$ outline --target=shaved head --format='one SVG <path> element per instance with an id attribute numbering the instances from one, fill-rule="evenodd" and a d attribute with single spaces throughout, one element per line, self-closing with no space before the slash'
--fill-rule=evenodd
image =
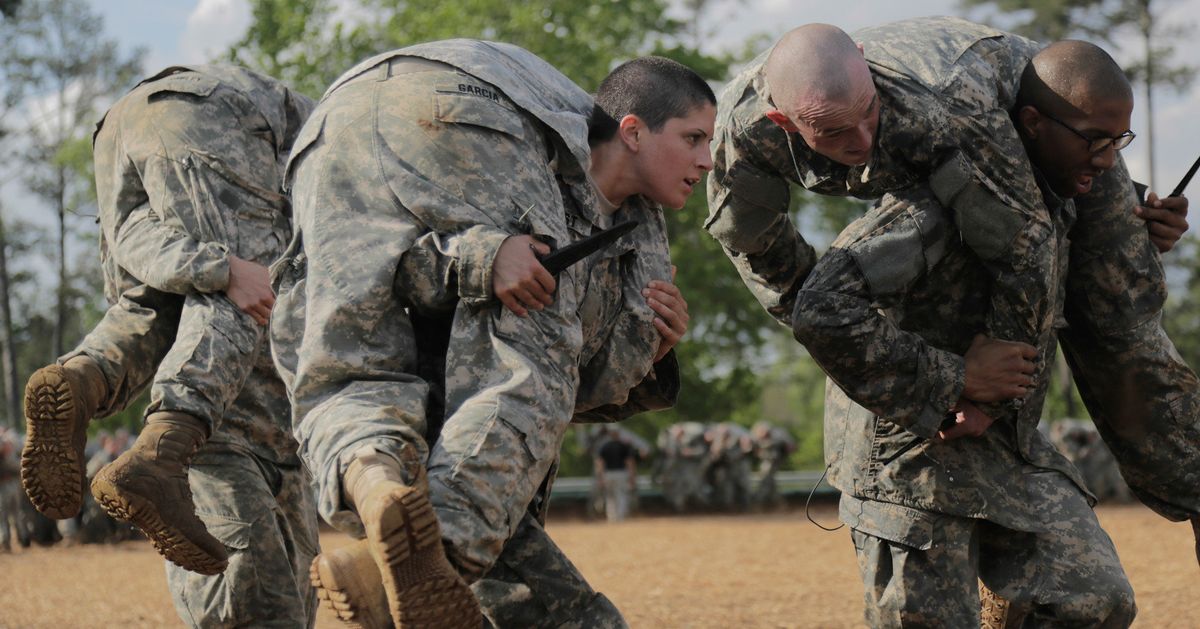
<path id="1" fill-rule="evenodd" d="M 1099 103 L 1117 100 L 1132 102 L 1133 92 L 1126 75 L 1108 53 L 1094 44 L 1077 40 L 1063 40 L 1050 45 L 1034 56 L 1022 75 L 1017 106 L 1033 105 L 1059 115 L 1092 114 Z"/>
<path id="2" fill-rule="evenodd" d="M 763 68 L 770 105 L 764 114 L 788 132 L 799 133 L 809 147 L 819 154 L 839 163 L 850 166 L 864 164 L 869 158 L 878 122 L 877 96 L 869 67 L 860 48 L 843 30 L 827 24 L 809 24 L 795 29 L 784 35 L 772 50 Z"/>
<path id="3" fill-rule="evenodd" d="M 794 29 L 783 36 L 771 52 L 764 67 L 764 75 L 770 90 L 771 98 L 777 108 L 790 116 L 797 107 L 801 110 L 820 109 L 821 103 L 844 103 L 854 98 L 854 91 L 864 77 L 869 81 L 869 70 L 855 42 L 842 29 L 826 24 L 809 24 Z"/>

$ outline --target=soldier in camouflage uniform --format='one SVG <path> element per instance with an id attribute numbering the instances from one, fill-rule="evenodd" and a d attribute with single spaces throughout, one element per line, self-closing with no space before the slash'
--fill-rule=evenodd
<path id="1" fill-rule="evenodd" d="M 750 485 L 751 471 L 749 457 L 753 449 L 749 431 L 734 422 L 722 422 L 708 427 L 704 438 L 709 444 L 705 476 L 711 489 L 712 501 L 721 509 L 744 510 L 750 506 L 751 489 Z"/>
<path id="2" fill-rule="evenodd" d="M 1101 502 L 1128 502 L 1131 498 L 1129 488 L 1120 475 L 1120 471 L 1115 459 L 1104 443 L 1095 425 L 1089 421 L 1074 419 L 1062 419 L 1055 422 L 1049 427 L 1048 436 L 1051 442 L 1078 469 L 1090 492 Z"/>
<path id="3" fill-rule="evenodd" d="M 1017 214 L 995 206 L 995 199 L 1009 199 L 992 180 L 1028 181 L 1015 175 L 1022 153 L 1003 124 L 1004 112 L 1012 106 L 1020 68 L 1038 46 L 1022 38 L 954 18 L 923 18 L 858 31 L 877 96 L 878 113 L 851 120 L 859 126 L 816 142 L 853 145 L 866 127 L 871 160 L 865 166 L 845 166 L 811 149 L 802 137 L 787 132 L 766 117 L 774 109 L 763 70 L 766 53 L 729 84 L 722 97 L 714 149 L 714 173 L 709 179 L 710 214 L 706 227 L 720 241 L 749 288 L 772 315 L 788 326 L 795 294 L 816 258 L 787 216 L 789 181 L 824 194 L 849 194 L 869 198 L 914 180 L 929 179 L 943 204 L 954 208 L 959 231 L 985 260 L 1010 244 L 986 250 L 975 240 L 1003 230 Z M 1179 356 L 1160 324 L 1166 284 L 1158 251 L 1168 251 L 1186 228 L 1184 199 L 1155 199 L 1138 207 L 1124 164 L 1119 162 L 1076 201 L 1080 216 L 1073 229 L 1066 316 L 1071 325 L 1060 334 L 1065 354 L 1089 411 L 1137 497 L 1170 520 L 1192 519 L 1193 527 L 1200 526 L 1200 466 L 1192 464 L 1200 454 L 1200 381 Z M 968 124 L 963 144 L 992 147 L 984 162 L 964 164 L 954 132 Z M 995 123 L 979 143 L 979 119 Z M 1008 176 L 982 177 L 997 163 Z M 990 324 L 988 329 L 1002 338 L 1021 339 Z"/>
<path id="4" fill-rule="evenodd" d="M 677 512 L 683 512 L 690 501 L 695 504 L 708 505 L 709 499 L 704 482 L 708 450 L 708 444 L 705 440 L 705 426 L 698 422 L 684 422 L 670 425 L 659 435 L 658 446 L 661 456 L 658 477 L 666 501 Z"/>
<path id="5" fill-rule="evenodd" d="M 773 506 L 782 502 L 778 489 L 776 475 L 791 453 L 796 450 L 796 443 L 787 430 L 764 421 L 755 422 L 750 432 L 754 458 L 758 461 L 757 482 L 754 492 L 754 503 L 763 506 Z"/>
<path id="6" fill-rule="evenodd" d="M 6 428 L 0 428 L 0 553 L 11 552 L 14 541 L 19 542 L 27 537 L 22 528 L 21 505 L 18 450 L 16 446 L 15 436 Z"/>
<path id="7" fill-rule="evenodd" d="M 106 295 L 113 305 L 76 350 L 35 374 L 26 389 L 30 438 L 23 459 L 24 485 L 43 510 L 59 516 L 79 509 L 77 492 L 68 488 L 82 484 L 82 444 L 88 420 L 120 410 L 153 378 L 146 424 L 133 447 L 97 474 L 91 490 L 108 511 L 139 526 L 168 560 L 167 581 L 181 618 L 190 626 L 310 626 L 314 620 L 315 597 L 305 571 L 317 549 L 317 524 L 309 479 L 297 456 L 284 386 L 274 372 L 263 328 L 273 300 L 265 266 L 279 256 L 290 237 L 290 205 L 281 191 L 282 168 L 291 144 L 313 103 L 274 80 L 233 66 L 171 67 L 139 84 L 111 108 L 97 128 L 94 145 Z"/>
<path id="8" fill-rule="evenodd" d="M 988 417 L 962 401 L 991 402 L 1014 396 L 1004 382 L 1023 382 L 1029 366 L 1001 354 L 989 355 L 978 333 L 984 327 L 991 283 L 983 261 L 957 233 L 929 185 L 887 194 L 876 208 L 847 228 L 815 266 L 796 297 L 792 326 L 797 338 L 830 376 L 825 433 L 830 483 L 843 492 L 840 515 L 850 526 L 866 591 L 867 619 L 871 626 L 977 626 L 981 618 L 976 579 L 1029 613 L 1026 621 L 1066 626 L 1126 627 L 1136 612 L 1132 591 L 1111 542 L 1089 506 L 1093 501 L 1078 473 L 1037 428 L 1057 344 L 1053 331 L 1040 341 L 1032 387 L 1017 417 Z M 1061 327 L 1074 197 L 1086 191 L 1092 178 L 1113 167 L 1120 138 L 1128 137 L 1133 94 L 1120 68 L 1100 48 L 1081 42 L 1060 42 L 1038 53 L 1023 76 L 1013 119 L 1024 141 L 1053 223 L 1056 264 L 1051 275 L 1055 328 Z M 1086 138 L 1075 137 L 1078 128 L 1089 130 Z"/>
<path id="9" fill-rule="evenodd" d="M 276 361 L 291 390 L 302 450 L 318 477 L 322 517 L 362 536 L 379 568 L 394 621 L 453 626 L 473 623 L 473 599 L 458 574 L 473 582 L 495 565 L 506 541 L 530 528 L 529 503 L 547 480 L 569 420 L 614 420 L 673 400 L 678 375 L 671 349 L 686 326 L 685 304 L 671 283 L 664 221 L 657 202 L 680 207 L 709 164 L 705 148 L 713 111 L 711 94 L 687 103 L 690 113 L 657 127 L 632 115 L 613 122 L 596 160 L 616 170 L 593 167 L 588 142 L 593 100 L 543 61 L 512 45 L 456 39 L 408 48 L 370 59 L 334 82 L 303 132 L 289 167 L 299 231 L 277 271 L 280 300 L 272 326 Z M 534 239 L 562 246 L 623 219 L 637 219 L 640 227 L 582 265 L 537 280 L 546 299 L 522 297 L 530 312 L 504 309 L 490 297 L 500 297 L 507 245 L 538 269 Z M 435 444 L 427 446 L 426 383 L 415 376 L 424 317 L 454 314 L 445 352 L 446 421 Z M 314 563 L 314 575 L 335 599 L 370 600 L 344 591 L 342 562 L 329 555 Z M 344 251 L 371 252 L 370 262 L 345 263 Z M 542 555 L 554 546 L 537 532 Z"/>

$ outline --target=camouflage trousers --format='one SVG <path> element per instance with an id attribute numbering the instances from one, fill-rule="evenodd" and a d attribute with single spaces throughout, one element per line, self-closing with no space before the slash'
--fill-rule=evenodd
<path id="1" fill-rule="evenodd" d="M 604 474 L 604 512 L 608 521 L 622 521 L 629 515 L 632 503 L 632 495 L 636 491 L 630 488 L 630 476 L 627 470 L 606 470 Z"/>
<path id="2" fill-rule="evenodd" d="M 207 528 L 230 551 L 229 566 L 222 575 L 204 576 L 167 563 L 167 579 L 177 613 L 186 625 L 199 628 L 230 627 L 313 627 L 316 616 L 316 594 L 309 581 L 309 566 L 319 550 L 317 519 L 309 474 L 301 467 L 277 465 L 238 447 L 209 442 L 196 454 L 190 467 L 189 480 L 197 512 Z"/>
<path id="3" fill-rule="evenodd" d="M 674 458 L 667 461 L 661 474 L 661 481 L 663 494 L 668 503 L 675 511 L 680 512 L 685 509 L 689 501 L 700 504 L 708 505 L 709 499 L 705 492 L 705 462 L 699 459 L 689 458 Z"/>
<path id="4" fill-rule="evenodd" d="M 1082 493 L 1068 480 L 1056 472 L 1040 471 L 1031 475 L 1031 487 L 1036 486 L 1045 506 L 1046 530 L 1042 532 L 1018 532 L 987 521 L 906 509 L 919 517 L 862 518 L 851 532 L 865 589 L 866 621 L 870 627 L 977 627 L 980 623 L 979 580 L 1020 610 L 1031 626 L 1094 627 L 1129 627 L 1136 612 L 1133 592 L 1108 535 L 1102 529 Z"/>
<path id="5" fill-rule="evenodd" d="M 722 509 L 744 509 L 749 506 L 751 497 L 751 477 L 750 464 L 744 458 L 740 457 L 732 460 L 723 460 L 709 466 L 707 474 L 712 488 L 712 501 Z"/>
<path id="6" fill-rule="evenodd" d="M 608 598 L 594 590 L 548 535 L 536 517 L 527 513 L 521 522 L 515 535 L 507 542 L 499 559 L 489 572 L 472 586 L 490 626 L 499 629 L 513 628 L 614 629 L 628 626 L 621 614 Z"/>
<path id="7" fill-rule="evenodd" d="M 23 493 L 19 479 L 15 478 L 0 481 L 0 550 L 10 549 L 14 541 L 21 541 L 27 538 L 27 534 L 21 529 L 24 525 L 21 504 Z"/>
<path id="8" fill-rule="evenodd" d="M 59 358 L 59 364 L 83 354 L 97 363 L 107 382 L 109 397 L 101 402 L 97 417 L 104 417 L 124 409 L 152 382 L 150 403 L 145 414 L 160 411 L 176 411 L 186 413 L 207 422 L 214 433 L 246 383 L 265 338 L 264 329 L 239 310 L 222 294 L 195 293 L 183 296 L 164 293 L 142 285 L 126 291 L 73 351 Z"/>
<path id="9" fill-rule="evenodd" d="M 768 506 L 778 504 L 782 499 L 778 489 L 777 474 L 779 469 L 782 465 L 783 460 L 778 456 L 761 460 L 757 474 L 757 483 L 754 490 L 753 499 L 755 504 Z"/>

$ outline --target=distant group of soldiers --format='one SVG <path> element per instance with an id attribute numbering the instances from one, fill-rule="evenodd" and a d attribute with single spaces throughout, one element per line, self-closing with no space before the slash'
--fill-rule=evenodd
<path id="1" fill-rule="evenodd" d="M 1128 485 L 1122 477 L 1117 460 L 1104 442 L 1100 433 L 1092 422 L 1084 420 L 1067 418 L 1049 424 L 1046 428 L 1050 440 L 1055 446 L 1078 470 L 1088 488 L 1098 501 L 1121 503 L 1133 501 L 1133 495 Z"/>
<path id="2" fill-rule="evenodd" d="M 657 454 L 650 469 L 650 479 L 661 489 L 664 500 L 677 513 L 699 508 L 740 511 L 778 506 L 783 502 L 775 476 L 797 445 L 786 429 L 761 420 L 748 429 L 734 422 L 711 423 L 683 422 L 670 425 L 659 433 L 656 443 Z M 638 503 L 636 476 L 639 466 L 651 460 L 654 449 L 636 433 L 614 424 L 598 426 L 587 434 L 587 449 L 593 461 L 593 485 L 589 502 L 593 514 L 604 514 L 609 521 L 623 520 Z"/>
<path id="3" fill-rule="evenodd" d="M 12 552 L 15 546 L 28 547 L 32 542 L 51 543 L 58 541 L 67 545 L 83 543 L 113 543 L 136 538 L 136 530 L 114 519 L 89 495 L 85 497 L 81 510 L 75 517 L 56 521 L 53 526 L 46 526 L 48 521 L 37 513 L 21 489 L 19 455 L 24 443 L 24 437 L 11 429 L 0 428 L 0 553 Z M 89 481 L 103 467 L 129 448 L 132 438 L 127 430 L 120 429 L 114 432 L 101 431 L 85 445 L 86 471 Z"/>

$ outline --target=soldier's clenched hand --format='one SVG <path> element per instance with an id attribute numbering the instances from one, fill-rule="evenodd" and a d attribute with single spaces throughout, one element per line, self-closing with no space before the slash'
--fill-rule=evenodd
<path id="1" fill-rule="evenodd" d="M 954 423 L 938 432 L 938 438 L 944 441 L 949 441 L 963 437 L 977 437 L 983 434 L 993 422 L 992 418 L 967 400 L 960 400 L 955 410 Z"/>
<path id="2" fill-rule="evenodd" d="M 997 340 L 976 334 L 965 356 L 965 383 L 962 397 L 977 402 L 996 402 L 1024 396 L 1033 384 L 1034 360 L 1037 356 L 1036 348 L 1024 343 Z"/>
<path id="3" fill-rule="evenodd" d="M 1169 197 L 1161 200 L 1155 193 L 1149 193 L 1144 206 L 1135 206 L 1135 214 L 1146 221 L 1150 239 L 1159 251 L 1163 253 L 1171 250 L 1189 227 L 1186 219 L 1188 206 L 1188 201 L 1186 197 Z"/>
<path id="4" fill-rule="evenodd" d="M 649 283 L 643 294 L 650 306 L 658 315 L 653 322 L 661 336 L 659 349 L 654 358 L 655 363 L 661 359 L 679 342 L 686 332 L 690 318 L 688 314 L 688 306 L 677 286 L 670 282 L 655 280 Z M 672 266 L 672 282 L 677 268 Z"/>
<path id="5" fill-rule="evenodd" d="M 556 286 L 555 278 L 541 264 L 537 256 L 548 254 L 551 247 L 528 235 L 520 235 L 507 238 L 501 245 L 493 262 L 493 292 L 502 303 L 518 316 L 527 316 L 527 309 L 539 310 L 553 303 L 553 292 Z"/>
<path id="6" fill-rule="evenodd" d="M 229 255 L 229 285 L 225 292 L 228 298 L 241 310 L 252 317 L 261 325 L 266 325 L 269 319 L 271 310 L 275 302 L 275 296 L 270 284 L 269 271 L 265 266 Z"/>

